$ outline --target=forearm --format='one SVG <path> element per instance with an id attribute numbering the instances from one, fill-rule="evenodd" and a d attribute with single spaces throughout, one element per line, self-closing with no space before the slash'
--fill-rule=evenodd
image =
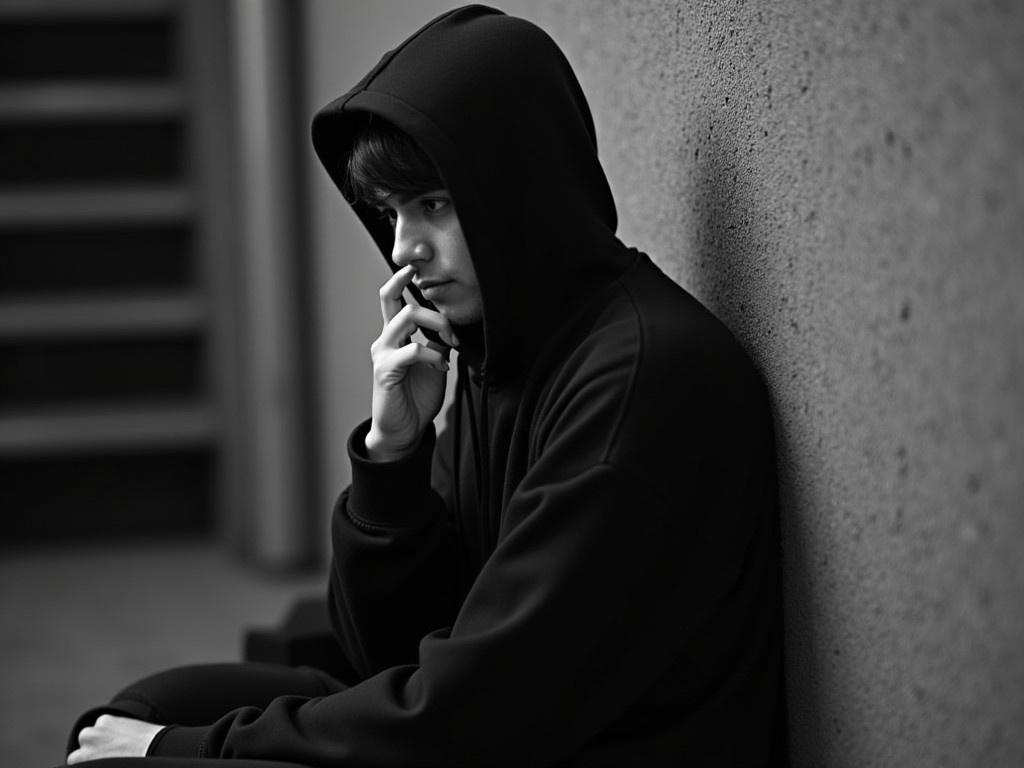
<path id="1" fill-rule="evenodd" d="M 678 533 L 652 501 L 621 485 L 610 471 L 598 467 L 562 490 L 549 489 L 548 501 L 502 542 L 477 580 L 451 627 L 423 634 L 411 659 L 383 669 L 340 694 L 317 700 L 280 699 L 265 710 L 238 710 L 209 728 L 171 732 L 168 747 L 201 750 L 209 757 L 263 757 L 283 755 L 308 764 L 406 766 L 410 764 L 481 765 L 544 765 L 564 759 L 639 699 L 670 663 L 689 624 L 680 620 L 678 605 L 685 605 L 685 570 L 678 556 Z M 645 524 L 632 529 L 639 508 Z M 511 511 L 521 517 L 530 503 Z"/>
<path id="2" fill-rule="evenodd" d="M 335 632 L 353 670 L 353 683 L 392 665 L 414 661 L 419 640 L 427 633 L 451 623 L 455 610 L 455 548 L 443 502 L 430 486 L 430 461 L 435 439 L 431 428 L 415 452 L 399 461 L 385 464 L 369 461 L 359 450 L 368 425 L 362 424 L 353 433 L 349 443 L 353 469 L 353 484 L 342 494 L 334 511 L 332 523 L 333 554 L 330 579 L 330 609 Z"/>

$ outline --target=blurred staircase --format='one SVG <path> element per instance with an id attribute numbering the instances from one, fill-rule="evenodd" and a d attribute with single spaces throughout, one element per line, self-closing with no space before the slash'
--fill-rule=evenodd
<path id="1" fill-rule="evenodd" d="M 223 145 L 231 131 L 225 88 L 224 4 L 165 0 L 23 0 L 0 0 L 0 508 L 6 544 L 70 538 L 209 532 L 221 525 L 217 511 L 236 504 L 238 433 L 231 403 L 236 365 L 232 362 L 234 241 L 230 161 Z"/>

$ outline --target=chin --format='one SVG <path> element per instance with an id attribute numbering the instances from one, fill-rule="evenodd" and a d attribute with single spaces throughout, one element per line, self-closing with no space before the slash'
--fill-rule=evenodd
<path id="1" fill-rule="evenodd" d="M 482 318 L 482 313 L 472 308 L 445 306 L 438 306 L 437 310 L 451 325 L 470 325 L 479 322 Z"/>

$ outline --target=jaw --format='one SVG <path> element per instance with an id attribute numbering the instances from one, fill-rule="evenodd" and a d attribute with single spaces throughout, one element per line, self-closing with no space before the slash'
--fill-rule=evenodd
<path id="1" fill-rule="evenodd" d="M 437 311 L 453 325 L 469 325 L 479 322 L 482 318 L 482 308 L 478 301 L 437 301 L 433 303 Z"/>
<path id="2" fill-rule="evenodd" d="M 477 322 L 482 318 L 480 316 L 469 312 L 461 312 L 454 310 L 450 310 L 443 307 L 438 307 L 439 313 L 446 318 L 451 325 L 458 326 L 470 325 Z"/>

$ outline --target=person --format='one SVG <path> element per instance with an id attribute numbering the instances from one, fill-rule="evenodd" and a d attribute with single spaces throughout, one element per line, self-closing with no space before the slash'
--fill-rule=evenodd
<path id="1" fill-rule="evenodd" d="M 780 577 L 772 421 L 766 392 L 753 365 L 725 326 L 645 255 L 616 238 L 616 208 L 597 154 L 594 124 L 581 88 L 558 46 L 539 27 L 489 8 L 471 5 L 439 16 L 390 52 L 351 90 L 315 115 L 313 145 L 324 167 L 375 241 L 393 273 L 381 289 L 382 331 L 372 346 L 373 382 L 370 416 L 348 439 L 353 479 L 333 510 L 329 610 L 345 665 L 339 674 L 240 663 L 175 669 L 138 682 L 77 723 L 69 762 L 120 754 L 232 760 L 232 765 L 373 766 L 760 766 L 780 762 L 783 724 Z M 434 431 L 453 359 L 458 373 L 444 431 Z"/>

